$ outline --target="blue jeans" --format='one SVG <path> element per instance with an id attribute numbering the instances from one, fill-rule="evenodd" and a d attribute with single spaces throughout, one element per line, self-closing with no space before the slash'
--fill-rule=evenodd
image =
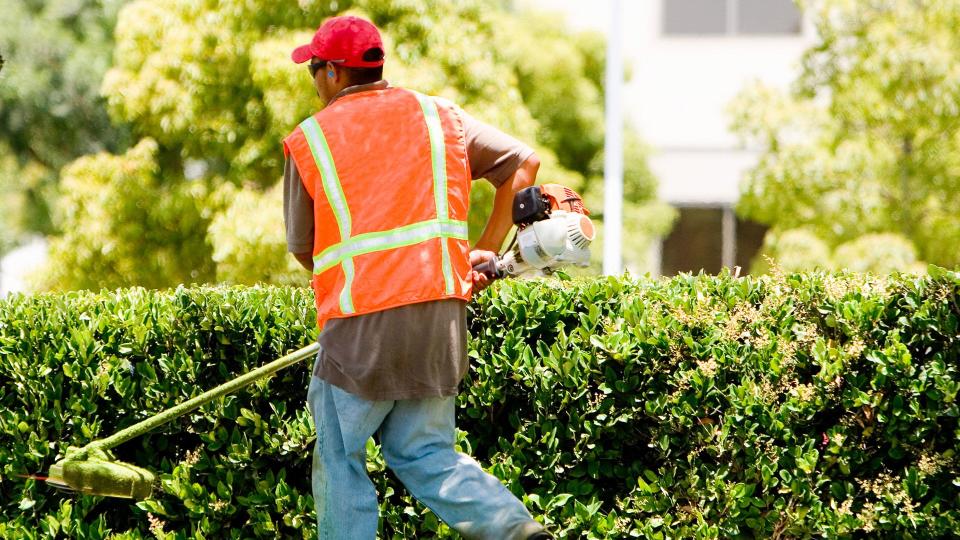
<path id="1" fill-rule="evenodd" d="M 308 393 L 308 403 L 318 432 L 312 467 L 312 484 L 317 513 L 319 539 L 374 540 L 378 529 L 378 496 L 366 470 L 366 441 L 378 432 L 384 459 L 410 493 L 466 539 L 522 539 L 544 528 L 531 517 L 520 501 L 495 477 L 483 471 L 475 460 L 454 450 L 455 397 L 392 401 L 368 401 L 313 376 Z"/>

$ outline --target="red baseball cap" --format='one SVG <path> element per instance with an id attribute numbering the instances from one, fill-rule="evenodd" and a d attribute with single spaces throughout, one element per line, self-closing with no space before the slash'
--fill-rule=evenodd
<path id="1" fill-rule="evenodd" d="M 384 62 L 383 44 L 378 29 L 371 22 L 356 16 L 341 16 L 328 19 L 318 29 L 310 43 L 296 48 L 290 56 L 295 63 L 303 63 L 314 57 L 348 67 L 368 68 L 382 66 Z M 368 52 L 372 49 L 378 49 L 377 51 Z"/>

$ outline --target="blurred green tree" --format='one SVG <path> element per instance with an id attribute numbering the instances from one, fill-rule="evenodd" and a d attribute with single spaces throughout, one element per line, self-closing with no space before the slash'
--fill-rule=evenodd
<path id="1" fill-rule="evenodd" d="M 115 156 L 105 152 L 80 158 L 63 169 L 61 182 L 65 223 L 81 225 L 65 227 L 63 234 L 51 244 L 51 260 L 57 261 L 38 277 L 44 289 L 96 289 L 105 285 L 118 286 L 140 285 L 157 289 L 171 284 L 210 281 L 215 277 L 210 247 L 203 234 L 195 234 L 208 223 L 202 214 L 206 188 L 202 184 L 171 180 L 162 174 L 157 164 L 158 144 L 150 138 L 145 138 L 121 156 Z"/>
<path id="2" fill-rule="evenodd" d="M 786 230 L 775 230 L 766 235 L 761 252 L 753 259 L 751 271 L 755 273 L 766 273 L 771 271 L 771 261 L 782 270 L 789 272 L 798 272 L 816 270 L 846 270 L 858 272 L 887 273 L 897 271 L 925 274 L 927 266 L 918 261 L 913 243 L 898 233 L 878 233 L 866 234 L 839 245 L 833 250 L 822 240 L 809 230 L 800 228 Z"/>
<path id="3" fill-rule="evenodd" d="M 167 186 L 166 197 L 196 197 L 202 190 L 201 220 L 186 219 L 182 229 L 169 237 L 171 244 L 195 237 L 206 238 L 206 253 L 215 263 L 218 280 L 246 283 L 257 281 L 303 282 L 302 270 L 297 270 L 283 250 L 281 203 L 275 187 L 282 171 L 281 138 L 319 106 L 305 68 L 289 62 L 291 48 L 309 40 L 313 30 L 326 17 L 347 11 L 371 18 L 384 32 L 388 59 L 385 76 L 394 84 L 449 98 L 473 115 L 535 145 L 542 159 L 541 181 L 560 182 L 586 193 L 599 192 L 597 164 L 602 147 L 602 37 L 571 34 L 559 20 L 539 14 L 509 11 L 504 3 L 491 0 L 383 0 L 272 2 L 264 0 L 231 0 L 199 3 L 186 0 L 137 0 L 121 11 L 117 26 L 113 68 L 106 74 L 102 90 L 114 119 L 130 125 L 134 136 L 156 141 L 155 165 L 157 181 Z M 628 192 L 640 204 L 648 204 L 655 192 L 655 180 L 646 167 L 644 148 L 635 139 L 627 159 Z M 87 223 L 93 214 L 66 211 L 65 227 L 75 232 L 69 242 L 89 245 L 92 251 L 127 241 L 105 235 Z M 478 236 L 493 190 L 481 181 L 472 194 L 471 235 Z M 85 264 L 62 265 L 67 246 L 59 246 L 51 263 L 65 269 L 62 284 L 79 286 L 91 274 Z M 101 287 L 132 283 L 136 276 L 109 272 L 97 274 Z M 669 225 L 669 214 L 640 222 L 649 229 L 630 236 L 633 242 L 649 236 L 642 233 Z M 177 267 L 159 275 L 185 276 L 192 259 L 167 261 Z M 102 165 L 122 167 L 123 158 Z M 203 186 L 201 191 L 180 186 Z"/>
<path id="4" fill-rule="evenodd" d="M 838 245 L 833 254 L 833 262 L 834 268 L 863 272 L 885 273 L 899 271 L 925 273 L 926 266 L 918 262 L 914 246 L 909 240 L 898 234 L 892 233 L 880 233 L 878 234 L 865 234 L 851 241 Z"/>
<path id="5" fill-rule="evenodd" d="M 113 44 L 113 29 L 117 13 L 124 0 L 22 0 L 5 3 L 0 12 L 0 50 L 5 55 L 6 65 L 0 76 L 0 177 L 0 254 L 26 233 L 49 234 L 55 227 L 51 219 L 51 207 L 55 198 L 58 173 L 61 167 L 81 155 L 104 150 L 115 151 L 124 149 L 127 141 L 123 125 L 111 122 L 99 92 L 102 78 L 109 66 Z"/>
<path id="6" fill-rule="evenodd" d="M 789 95 L 758 84 L 744 90 L 732 104 L 733 128 L 748 144 L 763 150 L 759 165 L 748 174 L 737 210 L 741 215 L 770 225 L 773 237 L 789 229 L 804 228 L 832 248 L 877 233 L 898 234 L 908 244 L 897 251 L 901 270 L 915 267 L 917 258 L 949 267 L 960 265 L 960 217 L 955 210 L 960 204 L 960 69 L 960 0 L 881 0 L 863 3 L 846 0 L 810 0 L 803 3 L 817 29 L 817 42 L 804 54 L 802 72 Z M 878 237 L 872 235 L 860 243 L 875 245 Z M 871 268 L 890 268 L 886 263 Z"/>
<path id="7" fill-rule="evenodd" d="M 828 245 L 807 229 L 795 229 L 771 231 L 764 237 L 764 243 L 760 252 L 751 263 L 751 272 L 758 273 L 766 273 L 770 271 L 770 260 L 774 261 L 779 267 L 788 272 L 798 272 L 819 269 L 827 270 L 833 267 L 832 254 Z"/>

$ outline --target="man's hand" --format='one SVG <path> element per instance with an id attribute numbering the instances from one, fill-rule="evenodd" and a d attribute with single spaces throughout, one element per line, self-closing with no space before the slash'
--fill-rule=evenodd
<path id="1" fill-rule="evenodd" d="M 492 259 L 496 256 L 495 252 L 484 250 L 475 249 L 470 251 L 469 255 L 471 267 L 475 267 L 479 264 L 486 262 Z M 484 274 L 471 269 L 470 273 L 473 284 L 473 292 L 479 292 L 488 287 L 493 281 Z"/>

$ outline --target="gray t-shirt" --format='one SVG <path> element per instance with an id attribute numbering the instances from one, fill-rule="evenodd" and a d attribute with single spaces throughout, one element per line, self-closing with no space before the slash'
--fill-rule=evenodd
<path id="1" fill-rule="evenodd" d="M 466 303 L 458 298 L 407 305 L 378 312 L 327 321 L 319 339 L 323 351 L 313 374 L 366 400 L 418 399 L 454 395 L 468 367 L 466 317 Z M 463 121 L 468 158 L 474 179 L 485 178 L 498 188 L 534 153 L 531 148 L 512 137 L 460 111 Z M 290 253 L 312 253 L 314 236 L 313 203 L 292 160 L 287 159 L 284 169 L 284 210 L 288 248 Z M 385 81 L 349 88 L 336 97 L 350 93 L 385 88 Z"/>

